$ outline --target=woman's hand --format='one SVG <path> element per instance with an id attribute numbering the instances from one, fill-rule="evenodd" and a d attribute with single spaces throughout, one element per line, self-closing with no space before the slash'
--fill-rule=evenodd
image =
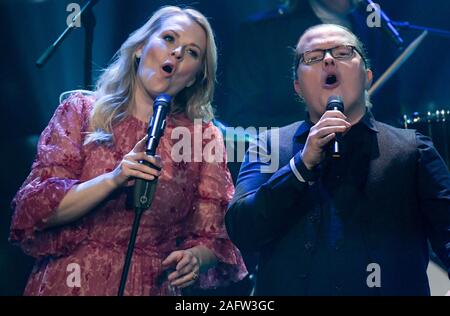
<path id="1" fill-rule="evenodd" d="M 175 271 L 168 275 L 168 280 L 171 286 L 175 286 L 180 288 L 184 288 L 189 286 L 193 284 L 197 281 L 200 271 L 201 263 L 198 257 L 190 250 L 179 250 L 171 253 L 162 263 L 162 269 L 168 269 L 175 266 Z"/>
<path id="2" fill-rule="evenodd" d="M 140 161 L 147 161 L 159 168 L 162 168 L 162 164 L 159 157 L 149 156 L 144 152 L 145 146 L 147 139 L 147 135 L 141 139 L 129 153 L 124 156 L 122 160 L 117 167 L 113 170 L 112 175 L 112 180 L 116 187 L 120 187 L 127 184 L 130 178 L 140 178 L 146 180 L 152 180 L 160 176 L 161 172 L 160 170 L 150 167 L 140 163 Z"/>

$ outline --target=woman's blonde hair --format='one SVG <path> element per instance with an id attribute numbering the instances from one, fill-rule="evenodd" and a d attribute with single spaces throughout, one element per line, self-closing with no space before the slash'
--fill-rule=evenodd
<path id="1" fill-rule="evenodd" d="M 135 54 L 138 49 L 144 46 L 147 40 L 160 29 L 164 21 L 173 16 L 183 15 L 188 17 L 202 27 L 206 34 L 206 50 L 203 62 L 203 68 L 197 75 L 195 83 L 179 92 L 172 102 L 172 113 L 180 113 L 185 112 L 189 118 L 210 121 L 215 117 L 211 103 L 213 98 L 216 79 L 217 59 L 217 50 L 212 29 L 206 17 L 196 10 L 188 8 L 182 8 L 174 6 L 165 6 L 156 11 L 148 21 L 140 28 L 133 32 L 123 44 L 115 55 L 112 63 L 103 73 L 98 80 L 95 93 L 96 98 L 90 120 L 90 133 L 86 136 L 85 144 L 93 142 L 112 142 L 112 126 L 132 113 L 129 105 L 133 104 L 133 92 L 136 85 L 136 76 L 138 64 Z"/>

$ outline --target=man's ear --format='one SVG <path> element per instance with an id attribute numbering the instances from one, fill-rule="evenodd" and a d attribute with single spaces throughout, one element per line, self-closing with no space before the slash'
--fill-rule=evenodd
<path id="1" fill-rule="evenodd" d="M 302 94 L 299 81 L 298 80 L 297 78 L 295 81 L 294 79 L 294 90 L 295 90 L 297 94 L 301 96 Z"/>
<path id="2" fill-rule="evenodd" d="M 367 69 L 366 72 L 366 90 L 369 90 L 370 86 L 371 87 L 373 79 L 373 72 L 369 69 Z"/>

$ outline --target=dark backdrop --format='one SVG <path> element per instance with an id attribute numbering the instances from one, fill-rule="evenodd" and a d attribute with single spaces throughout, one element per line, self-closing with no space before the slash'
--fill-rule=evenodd
<path id="1" fill-rule="evenodd" d="M 42 69 L 37 69 L 33 63 L 66 27 L 67 5 L 73 1 L 83 5 L 87 1 L 45 0 L 0 0 L 0 30 L 2 47 L 0 51 L 1 97 L 0 136 L 2 151 L 0 157 L 0 295 L 21 295 L 29 272 L 32 266 L 32 259 L 22 254 L 19 248 L 8 245 L 7 238 L 12 211 L 9 205 L 13 196 L 27 175 L 34 157 L 36 140 L 55 110 L 61 92 L 81 88 L 90 88 L 84 86 L 84 32 L 82 28 L 74 30 Z M 249 16 L 259 12 L 267 12 L 277 7 L 279 0 L 200 0 L 194 1 L 100 0 L 93 10 L 97 20 L 94 34 L 93 53 L 94 82 L 100 70 L 106 66 L 115 52 L 131 32 L 143 24 L 153 11 L 164 4 L 192 5 L 209 17 L 216 34 L 219 47 L 219 74 L 215 103 L 219 120 L 228 125 L 233 125 L 233 117 L 227 116 L 226 107 L 239 107 L 239 102 L 229 103 L 226 99 L 228 89 L 224 76 L 236 71 L 226 65 L 232 65 L 230 48 L 235 46 L 240 23 Z M 384 121 L 399 122 L 402 114 L 409 114 L 415 111 L 434 111 L 439 108 L 450 108 L 450 61 L 449 54 L 450 40 L 430 35 L 396 75 L 395 99 L 400 101 L 391 108 L 381 108 L 380 115 Z M 382 7 L 393 19 L 409 21 L 413 23 L 449 29 L 450 1 L 424 0 L 379 1 Z M 402 31 L 404 36 L 409 42 L 420 33 L 411 31 Z M 243 110 L 249 118 L 257 119 L 258 113 Z M 293 121 L 299 118 L 286 113 L 285 121 Z M 237 169 L 233 167 L 234 176 Z"/>

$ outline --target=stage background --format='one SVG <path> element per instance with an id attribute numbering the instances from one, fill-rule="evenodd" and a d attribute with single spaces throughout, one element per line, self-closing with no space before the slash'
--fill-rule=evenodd
<path id="1" fill-rule="evenodd" d="M 35 62 L 42 53 L 66 28 L 67 4 L 77 1 L 55 0 L 0 0 L 1 66 L 1 94 L 0 137 L 2 150 L 0 156 L 0 295 L 21 295 L 34 260 L 22 254 L 19 248 L 11 246 L 7 241 L 11 215 L 10 202 L 27 175 L 34 157 L 37 138 L 51 117 L 58 104 L 59 94 L 68 90 L 84 88 L 84 28 L 74 30 L 42 69 L 36 68 Z M 217 91 L 215 100 L 218 120 L 226 125 L 235 126 L 233 109 L 237 109 L 251 121 L 258 119 L 258 114 L 240 107 L 241 100 L 230 100 L 227 77 L 240 69 L 232 69 L 233 59 L 240 55 L 230 51 L 236 46 L 241 24 L 249 17 L 275 11 L 280 2 L 276 0 L 203 0 L 191 1 L 129 0 L 100 0 L 93 10 L 97 21 L 95 28 L 93 48 L 93 82 L 128 35 L 143 23 L 156 9 L 165 4 L 191 5 L 208 16 L 216 33 L 219 50 L 219 67 Z M 448 56 L 450 49 L 450 39 L 429 35 L 411 58 L 393 78 L 395 104 L 374 106 L 376 116 L 386 122 L 400 125 L 403 114 L 431 111 L 443 108 L 450 109 L 450 60 Z M 382 7 L 392 19 L 440 28 L 450 29 L 450 1 L 427 0 L 402 0 L 394 1 L 378 0 Z M 270 125 L 302 119 L 284 111 L 280 104 L 281 117 Z M 382 40 L 389 44 L 383 47 L 388 55 L 399 55 L 388 37 L 383 33 Z M 402 35 L 409 42 L 421 33 L 416 31 L 402 31 Z M 441 274 L 437 278 L 443 292 L 447 286 Z M 235 178 L 239 165 L 230 165 Z M 87 2 L 79 0 L 81 6 Z"/>

